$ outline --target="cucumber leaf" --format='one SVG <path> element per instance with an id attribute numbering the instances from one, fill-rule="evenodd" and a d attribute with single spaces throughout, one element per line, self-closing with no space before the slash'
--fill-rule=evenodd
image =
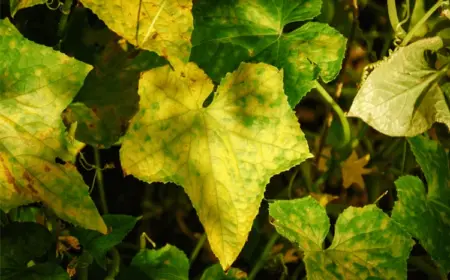
<path id="1" fill-rule="evenodd" d="M 441 77 L 445 75 L 448 69 L 448 65 L 438 70 L 431 68 L 425 58 L 425 51 L 437 51 L 443 47 L 442 39 L 438 37 L 433 37 L 420 40 L 405 47 L 400 48 L 373 70 L 358 92 L 347 116 L 360 118 L 380 132 L 390 136 L 415 136 L 424 132 L 430 128 L 434 122 L 444 123 L 450 129 L 450 111 L 443 92 L 438 82 Z"/>
<path id="2" fill-rule="evenodd" d="M 10 5 L 10 9 L 11 15 L 13 18 L 17 12 L 22 9 L 28 8 L 39 4 L 44 4 L 49 1 L 47 0 L 11 0 L 9 1 Z"/>
<path id="3" fill-rule="evenodd" d="M 374 205 L 369 205 L 362 208 L 349 207 L 339 216 L 336 222 L 333 241 L 329 248 L 323 250 L 323 243 L 329 231 L 330 223 L 325 210 L 313 197 L 284 201 L 277 201 L 269 205 L 269 213 L 275 219 L 273 223 L 277 231 L 292 242 L 296 243 L 305 254 L 303 260 L 305 264 L 308 279 L 406 279 L 407 266 L 406 262 L 414 242 L 408 234 L 384 213 Z"/>
<path id="4" fill-rule="evenodd" d="M 200 280 L 236 280 L 243 279 L 241 280 L 247 279 L 247 274 L 239 269 L 237 268 L 231 268 L 226 272 L 225 273 L 219 264 L 216 264 L 211 266 L 204 271 Z"/>
<path id="5" fill-rule="evenodd" d="M 139 270 L 149 278 L 146 279 L 153 280 L 163 279 L 170 280 L 188 280 L 189 272 L 189 262 L 184 252 L 174 246 L 168 244 L 161 248 L 156 250 L 146 249 L 140 252 L 133 258 L 130 267 Z"/>
<path id="6" fill-rule="evenodd" d="M 139 85 L 140 109 L 131 121 L 129 129 L 123 139 L 120 157 L 124 174 L 131 174 L 145 182 L 173 182 L 184 187 L 193 204 L 204 227 L 213 251 L 224 269 L 230 267 L 244 245 L 262 200 L 265 188 L 271 177 L 296 165 L 310 157 L 306 140 L 294 113 L 288 104 L 283 91 L 283 73 L 272 66 L 263 63 L 255 64 L 242 63 L 238 70 L 227 75 L 220 84 L 210 105 L 203 107 L 204 102 L 213 90 L 213 84 L 206 74 L 193 63 L 189 63 L 182 69 L 171 70 L 169 66 L 160 67 L 146 72 L 142 75 Z"/>
<path id="7" fill-rule="evenodd" d="M 173 66 L 185 63 L 188 61 L 191 49 L 191 35 L 193 28 L 193 19 L 191 11 L 192 7 L 192 0 L 129 0 L 125 1 L 117 0 L 108 1 L 100 0 L 79 0 L 83 5 L 91 10 L 113 31 L 124 38 L 132 44 L 140 48 L 155 52 L 159 55 L 168 59 Z"/>
<path id="8" fill-rule="evenodd" d="M 286 1 L 278 1 L 256 0 L 234 1 L 224 0 L 218 1 L 200 0 L 195 3 L 193 11 L 195 22 L 195 28 L 192 36 L 193 46 L 191 60 L 199 64 L 214 81 L 219 81 L 228 72 L 234 71 L 242 60 L 265 62 L 285 70 L 284 80 L 285 92 L 288 97 L 289 104 L 293 107 L 314 87 L 314 82 L 320 76 L 324 82 L 329 82 L 335 78 L 340 70 L 345 51 L 346 39 L 337 31 L 326 24 L 314 22 L 306 23 L 291 32 L 286 31 L 290 23 L 298 27 L 300 22 L 307 21 L 319 15 L 321 7 L 322 0 Z"/>
<path id="9" fill-rule="evenodd" d="M 441 269 L 442 273 L 447 274 L 450 272 L 450 241 L 449 237 L 450 229 L 450 173 L 448 156 L 442 147 L 433 141 L 421 136 L 408 139 L 411 149 L 423 171 L 428 185 L 428 192 L 426 192 L 424 184 L 419 178 L 412 176 L 405 176 L 398 179 L 395 183 L 398 195 L 398 200 L 395 204 L 392 215 L 392 218 L 402 225 L 412 236 L 418 239 L 421 244 L 431 256 Z"/>
<path id="10" fill-rule="evenodd" d="M 78 142 L 70 140 L 60 116 L 63 110 L 72 100 L 80 88 L 86 75 L 92 67 L 46 47 L 29 41 L 22 36 L 6 18 L 0 22 L 0 52 L 2 56 L 0 63 L 0 188 L 0 208 L 5 211 L 18 206 L 40 201 L 52 209 L 62 219 L 84 227 L 106 233 L 106 227 L 88 193 L 88 188 L 74 165 L 70 163 L 83 145 Z M 67 161 L 64 165 L 56 163 L 57 158 Z"/>

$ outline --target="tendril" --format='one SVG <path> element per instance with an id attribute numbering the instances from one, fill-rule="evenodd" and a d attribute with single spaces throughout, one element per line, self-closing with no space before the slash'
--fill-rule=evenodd
<path id="1" fill-rule="evenodd" d="M 57 0 L 58 2 L 58 3 L 56 7 L 52 7 L 52 6 L 55 1 L 56 0 L 47 0 L 46 4 L 47 8 L 53 11 L 55 11 L 60 8 L 63 4 L 61 1 Z"/>

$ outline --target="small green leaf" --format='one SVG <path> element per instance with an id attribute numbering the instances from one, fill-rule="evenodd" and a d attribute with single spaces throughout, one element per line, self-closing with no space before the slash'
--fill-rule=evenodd
<path id="1" fill-rule="evenodd" d="M 299 245 L 300 249 L 305 252 L 304 259 L 308 279 L 406 279 L 406 261 L 414 243 L 410 236 L 405 232 L 383 212 L 374 205 L 366 206 L 362 208 L 349 207 L 338 217 L 335 227 L 335 234 L 331 246 L 323 250 L 323 242 L 328 233 L 330 224 L 325 209 L 312 197 L 305 198 L 286 201 L 277 201 L 269 205 L 269 213 L 275 219 L 274 224 L 277 231 L 291 241 Z"/>
<path id="2" fill-rule="evenodd" d="M 117 0 L 104 2 L 104 0 L 81 0 L 82 5 L 93 11 L 109 28 L 127 40 L 132 44 L 140 48 L 156 52 L 157 54 L 166 58 L 175 66 L 187 62 L 190 54 L 191 46 L 190 40 L 193 27 L 193 18 L 191 13 L 192 5 L 192 0 L 150 0 L 146 1 L 138 0 L 129 0 L 125 1 Z"/>
<path id="3" fill-rule="evenodd" d="M 120 152 L 122 166 L 125 174 L 131 174 L 146 182 L 173 182 L 184 187 L 192 202 L 204 227 L 213 251 L 219 259 L 224 269 L 228 268 L 236 258 L 244 245 L 261 202 L 266 185 L 272 176 L 290 168 L 310 157 L 306 140 L 283 92 L 283 73 L 274 67 L 263 63 L 255 64 L 242 63 L 238 70 L 227 75 L 222 81 L 211 104 L 204 109 L 203 104 L 213 89 L 213 84 L 206 74 L 193 63 L 188 63 L 185 68 L 173 71 L 167 66 L 154 69 L 143 74 L 139 83 L 140 109 L 131 122 L 130 127 L 124 138 Z"/>
<path id="4" fill-rule="evenodd" d="M 234 71 L 242 60 L 258 61 L 271 64 L 285 71 L 284 82 L 286 94 L 291 107 L 295 107 L 302 97 L 314 87 L 314 81 L 320 76 L 325 83 L 333 80 L 339 72 L 344 55 L 346 40 L 341 34 L 326 24 L 318 23 L 307 23 L 291 32 L 287 33 L 283 30 L 287 24 L 312 19 L 320 13 L 321 5 L 321 0 L 293 1 L 276 1 L 258 0 L 230 1 L 226 0 L 218 1 L 201 0 L 196 2 L 193 10 L 195 22 L 195 27 L 192 40 L 194 47 L 192 51 L 191 60 L 199 64 L 213 80 L 218 81 L 225 76 L 226 72 Z"/>
<path id="5" fill-rule="evenodd" d="M 139 269 L 152 280 L 164 279 L 169 280 L 187 280 L 189 275 L 189 262 L 184 252 L 171 245 L 167 245 L 157 250 L 152 250 L 146 249 L 141 251 L 132 259 L 131 266 Z"/>
<path id="6" fill-rule="evenodd" d="M 40 4 L 44 4 L 49 1 L 47 0 L 10 0 L 10 8 L 11 16 L 14 17 L 15 15 L 19 10 L 34 6 Z"/>
<path id="7" fill-rule="evenodd" d="M 204 271 L 200 280 L 230 280 L 247 279 L 247 274 L 239 269 L 237 268 L 231 268 L 226 272 L 224 272 L 222 268 L 219 264 L 214 264 L 216 265 L 211 266 Z"/>
<path id="8" fill-rule="evenodd" d="M 125 215 L 104 215 L 103 218 L 110 232 L 105 235 L 99 234 L 98 232 L 81 228 L 76 228 L 71 230 L 71 234 L 77 238 L 84 249 L 90 253 L 94 257 L 98 264 L 104 267 L 105 265 L 105 257 L 108 251 L 120 243 L 133 228 L 138 220 L 134 217 Z"/>
<path id="9" fill-rule="evenodd" d="M 27 262 L 44 256 L 48 252 L 51 247 L 53 238 L 50 232 L 43 226 L 39 224 L 31 222 L 15 222 L 1 228 L 0 259 L 0 278 L 6 280 L 25 280 L 29 279 L 68 280 L 70 279 L 68 275 L 59 265 L 52 263 L 39 263 L 27 268 Z"/>
<path id="10" fill-rule="evenodd" d="M 426 193 L 425 188 L 422 182 L 419 178 L 411 176 L 404 176 L 395 181 L 398 195 L 398 200 L 395 204 L 392 215 L 392 218 L 401 224 L 411 235 L 419 240 L 421 244 L 427 251 L 440 267 L 442 272 L 446 274 L 450 273 L 450 241 L 449 237 L 450 229 L 450 172 L 448 158 L 446 153 L 443 148 L 433 141 L 421 136 L 408 139 L 408 141 L 414 154 L 425 175 L 428 186 L 428 193 Z"/>
<path id="11" fill-rule="evenodd" d="M 397 50 L 385 61 L 375 68 L 361 87 L 351 106 L 348 116 L 358 117 L 380 132 L 390 136 L 414 136 L 424 132 L 435 122 L 445 123 L 450 129 L 450 111 L 441 88 L 437 82 L 448 71 L 448 65 L 440 70 L 431 68 L 425 58 L 425 51 L 437 51 L 443 47 L 443 42 L 438 36 L 418 41 L 412 44 Z"/>
<path id="12" fill-rule="evenodd" d="M 57 157 L 65 161 L 74 161 L 76 155 L 84 144 L 72 140 L 68 136 L 60 115 L 63 110 L 72 100 L 80 88 L 86 75 L 92 67 L 44 46 L 29 41 L 23 37 L 7 19 L 0 22 L 0 52 L 2 56 L 0 63 L 0 130 L 0 188 L 0 208 L 6 211 L 18 206 L 41 201 L 54 210 L 60 218 L 84 227 L 106 233 L 106 227 L 89 195 L 87 186 L 75 166 L 68 162 L 63 165 L 55 162 Z"/>

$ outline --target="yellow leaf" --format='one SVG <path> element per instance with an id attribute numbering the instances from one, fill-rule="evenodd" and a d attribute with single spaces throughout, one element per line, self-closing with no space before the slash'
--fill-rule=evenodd
<path id="1" fill-rule="evenodd" d="M 358 185 L 361 189 L 365 189 L 365 184 L 362 175 L 371 173 L 373 169 L 364 168 L 365 164 L 366 166 L 370 159 L 370 154 L 358 159 L 357 152 L 353 151 L 349 158 L 347 158 L 341 167 L 343 180 L 343 184 L 344 188 L 349 188 L 353 184 Z"/>
<path id="2" fill-rule="evenodd" d="M 173 66 L 186 63 L 188 61 L 191 49 L 191 34 L 193 30 L 193 19 L 191 11 L 192 7 L 192 0 L 150 0 L 146 1 L 136 0 L 121 1 L 117 0 L 110 1 L 98 0 L 81 0 L 82 4 L 93 11 L 109 28 L 137 47 L 153 51 L 169 60 Z"/>

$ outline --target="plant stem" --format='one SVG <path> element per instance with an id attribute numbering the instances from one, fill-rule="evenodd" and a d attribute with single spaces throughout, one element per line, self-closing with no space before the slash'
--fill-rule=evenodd
<path id="1" fill-rule="evenodd" d="M 305 266 L 302 260 L 301 262 L 296 268 L 293 274 L 292 275 L 291 279 L 293 280 L 297 280 L 300 274 L 305 270 Z"/>
<path id="2" fill-rule="evenodd" d="M 273 246 L 278 239 L 280 235 L 276 232 L 274 232 L 271 236 L 263 251 L 263 252 L 255 265 L 251 271 L 247 279 L 249 280 L 253 280 L 261 269 L 265 263 L 267 258 L 271 251 Z"/>
<path id="3" fill-rule="evenodd" d="M 290 178 L 288 188 L 288 198 L 289 200 L 292 199 L 292 192 L 293 182 L 294 182 L 297 175 L 299 171 L 299 167 L 296 167 L 291 177 Z"/>
<path id="4" fill-rule="evenodd" d="M 322 97 L 332 108 L 335 112 L 337 114 L 342 126 L 344 139 L 343 140 L 339 147 L 343 147 L 347 145 L 350 141 L 350 129 L 348 121 L 344 113 L 340 107 L 329 94 L 317 80 L 315 82 L 316 89 Z"/>
<path id="5" fill-rule="evenodd" d="M 95 166 L 97 177 L 97 186 L 100 197 L 100 204 L 103 215 L 108 213 L 108 208 L 105 194 L 104 190 L 104 186 L 102 170 L 101 163 L 100 153 L 98 148 L 94 147 Z"/>
<path id="6" fill-rule="evenodd" d="M 428 19 L 437 9 L 443 5 L 446 0 L 440 0 L 434 4 L 417 23 L 406 35 L 403 40 L 400 46 L 406 46 L 409 42 L 414 36 L 414 35 Z"/>
<path id="7" fill-rule="evenodd" d="M 203 247 L 204 244 L 207 238 L 206 232 L 205 234 L 204 232 L 198 241 L 196 245 L 196 246 L 191 254 L 189 259 L 189 263 L 192 264 L 195 260 Z"/>
<path id="8" fill-rule="evenodd" d="M 112 261 L 111 265 L 108 270 L 108 274 L 105 278 L 105 280 L 114 280 L 117 275 L 119 274 L 120 266 L 121 261 L 119 251 L 114 247 L 109 251 L 112 256 Z"/>
<path id="9" fill-rule="evenodd" d="M 387 3 L 388 8 L 388 12 L 389 20 L 393 29 L 395 34 L 398 34 L 400 38 L 404 37 L 406 33 L 405 31 L 399 23 L 399 22 L 396 5 L 396 0 L 388 0 Z"/>
<path id="10" fill-rule="evenodd" d="M 82 266 L 77 268 L 77 279 L 80 280 L 88 280 L 88 266 L 86 265 L 87 266 Z"/>
<path id="11" fill-rule="evenodd" d="M 405 137 L 404 142 L 402 157 L 401 172 L 402 175 L 404 175 L 406 161 L 407 145 L 407 141 Z"/>
<path id="12" fill-rule="evenodd" d="M 66 29 L 67 22 L 69 17 L 71 7 L 73 3 L 73 0 L 65 0 L 64 4 L 62 7 L 62 15 L 60 19 L 57 33 L 60 39 L 61 38 L 65 35 L 64 34 Z"/>

